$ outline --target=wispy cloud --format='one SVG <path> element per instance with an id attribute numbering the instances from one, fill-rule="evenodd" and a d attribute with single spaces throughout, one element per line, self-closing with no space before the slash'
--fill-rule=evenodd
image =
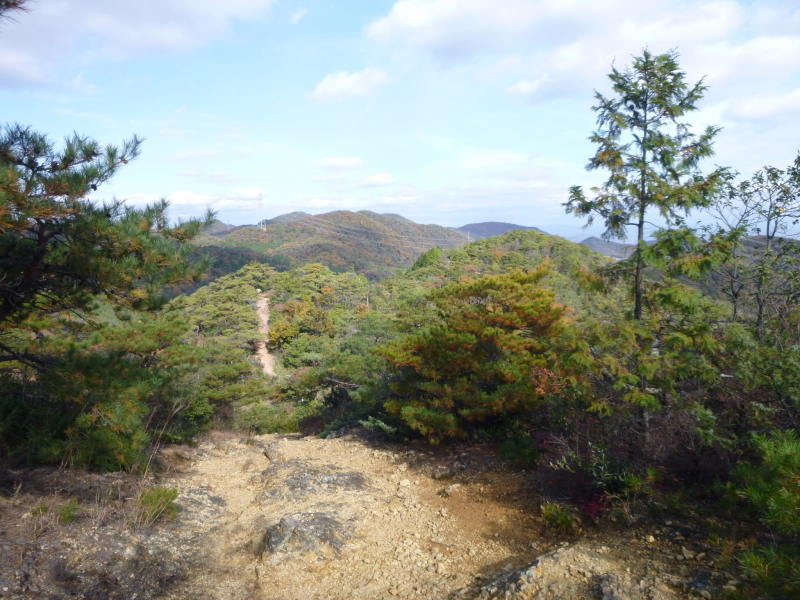
<path id="1" fill-rule="evenodd" d="M 396 183 L 395 179 L 388 173 L 384 172 L 373 175 L 369 177 L 365 180 L 365 185 L 370 186 L 387 186 Z"/>
<path id="2" fill-rule="evenodd" d="M 292 13 L 289 19 L 291 24 L 296 24 L 306 16 L 310 11 L 306 8 L 302 8 Z"/>
<path id="3" fill-rule="evenodd" d="M 311 97 L 317 101 L 330 101 L 356 97 L 362 97 L 367 95 L 377 88 L 389 82 L 390 78 L 383 70 L 372 68 L 367 68 L 361 71 L 353 73 L 342 71 L 329 74 L 321 81 L 311 93 Z"/>
<path id="4" fill-rule="evenodd" d="M 364 160 L 359 157 L 327 157 L 316 162 L 317 166 L 328 169 L 341 170 L 363 168 L 365 164 Z"/>
<path id="5" fill-rule="evenodd" d="M 187 161 L 199 161 L 217 158 L 222 154 L 218 148 L 192 148 L 192 149 L 176 152 L 169 156 L 170 160 L 178 162 Z"/>
<path id="6" fill-rule="evenodd" d="M 63 60 L 75 60 L 76 52 L 82 61 L 158 54 L 169 52 L 192 50 L 228 34 L 234 21 L 262 17 L 277 0 L 228 0 L 224 3 L 213 0 L 116 0 L 87 0 L 79 2 L 53 0 L 36 4 L 30 13 L 17 16 L 14 26 L 4 27 L 0 41 L 0 85 L 58 85 Z"/>

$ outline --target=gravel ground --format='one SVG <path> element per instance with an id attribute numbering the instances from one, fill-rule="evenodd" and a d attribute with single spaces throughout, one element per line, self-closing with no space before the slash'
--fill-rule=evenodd
<path id="1" fill-rule="evenodd" d="M 714 598 L 740 584 L 714 563 L 719 559 L 689 527 L 676 521 L 650 522 L 646 527 L 598 529 L 590 524 L 569 539 L 551 533 L 539 517 L 539 500 L 526 473 L 512 472 L 479 445 L 462 452 L 386 446 L 351 434 L 326 440 L 296 435 L 267 435 L 244 439 L 220 432 L 194 448 L 170 447 L 160 457 L 167 470 L 157 484 L 177 488 L 180 511 L 172 522 L 152 527 L 133 524 L 130 505 L 139 484 L 132 476 L 79 474 L 61 470 L 11 473 L 12 489 L 0 502 L 0 598 L 116 598 L 308 600 L 312 599 L 457 598 L 670 600 L 680 598 Z M 57 514 L 73 498 L 77 505 L 74 521 L 64 524 Z"/>

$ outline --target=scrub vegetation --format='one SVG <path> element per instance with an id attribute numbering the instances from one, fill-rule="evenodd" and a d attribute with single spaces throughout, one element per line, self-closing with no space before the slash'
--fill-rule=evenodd
<path id="1" fill-rule="evenodd" d="M 800 594 L 799 455 L 797 429 L 800 413 L 800 255 L 791 228 L 800 216 L 800 158 L 784 169 L 766 167 L 747 180 L 722 168 L 703 174 L 700 159 L 712 155 L 715 127 L 694 135 L 686 119 L 702 99 L 705 85 L 686 83 L 675 52 L 657 56 L 646 51 L 625 70 L 611 72 L 614 97 L 597 96 L 598 130 L 591 136 L 598 149 L 589 166 L 609 172 L 607 183 L 587 193 L 575 186 L 565 198 L 568 212 L 605 222 L 609 239 L 635 226 L 639 244 L 627 259 L 615 261 L 565 240 L 530 229 L 468 243 L 453 239 L 421 254 L 403 247 L 378 265 L 387 232 L 398 219 L 366 214 L 350 225 L 349 242 L 309 251 L 330 224 L 296 221 L 277 232 L 243 229 L 230 234 L 251 250 L 272 253 L 272 261 L 251 262 L 188 295 L 169 298 L 178 289 L 191 289 L 211 264 L 192 242 L 213 224 L 214 215 L 171 225 L 166 201 L 137 210 L 118 202 L 98 203 L 88 196 L 139 153 L 139 139 L 104 147 L 77 134 L 59 146 L 26 126 L 7 125 L 0 136 L 0 446 L 5 465 L 59 464 L 105 470 L 148 471 L 154 447 L 173 442 L 188 443 L 214 426 L 252 433 L 299 431 L 319 435 L 358 425 L 399 441 L 423 438 L 434 444 L 496 442 L 505 457 L 522 468 L 559 475 L 571 505 L 547 504 L 544 515 L 551 527 L 573 531 L 578 510 L 594 521 L 618 513 L 633 521 L 644 513 L 713 508 L 737 519 L 751 546 L 739 556 L 740 566 L 762 593 L 782 597 Z M 275 378 L 264 375 L 254 354 L 261 333 L 254 305 L 265 296 L 270 305 L 269 349 L 277 358 Z M 138 497 L 143 522 L 153 522 L 173 515 L 176 491 L 153 487 Z M 667 223 L 648 246 L 642 232 L 652 212 Z M 694 230 L 685 223 L 690 210 L 716 225 Z M 70 520 L 74 506 L 54 509 L 60 521 Z M 21 3 L 4 3 L 0 11 L 16 10 Z M 368 220 L 381 223 L 371 235 Z"/>

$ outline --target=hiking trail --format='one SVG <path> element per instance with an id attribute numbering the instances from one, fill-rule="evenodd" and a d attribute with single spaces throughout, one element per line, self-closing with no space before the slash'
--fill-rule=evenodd
<path id="1" fill-rule="evenodd" d="M 269 340 L 269 321 L 270 317 L 269 304 L 269 300 L 267 296 L 262 294 L 257 301 L 256 306 L 259 323 L 259 331 L 265 336 L 257 342 L 256 351 L 258 358 L 262 365 L 264 374 L 272 377 L 276 377 L 275 366 L 275 358 L 274 354 L 270 353 L 268 348 Z"/>

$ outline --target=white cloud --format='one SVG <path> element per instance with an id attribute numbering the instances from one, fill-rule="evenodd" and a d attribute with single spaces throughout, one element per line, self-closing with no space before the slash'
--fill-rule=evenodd
<path id="1" fill-rule="evenodd" d="M 166 126 L 159 128 L 158 135 L 169 138 L 180 137 L 187 135 L 188 131 L 184 129 L 178 129 Z"/>
<path id="2" fill-rule="evenodd" d="M 329 157 L 317 161 L 316 165 L 328 169 L 339 170 L 362 168 L 365 166 L 364 159 L 357 157 Z"/>
<path id="3" fill-rule="evenodd" d="M 366 96 L 376 88 L 389 82 L 390 78 L 383 70 L 372 68 L 367 68 L 359 72 L 351 73 L 344 71 L 328 74 L 316 87 L 311 94 L 312 99 L 319 101 L 327 101 Z"/>
<path id="4" fill-rule="evenodd" d="M 384 173 L 379 173 L 369 177 L 365 180 L 365 185 L 372 186 L 385 186 L 394 184 L 395 180 L 389 173 L 383 172 Z"/>
<path id="5" fill-rule="evenodd" d="M 791 0 L 774 0 L 768 6 L 731 0 L 654 0 L 644 3 L 633 0 L 611 0 L 602 3 L 589 0 L 397 0 L 385 16 L 370 23 L 366 29 L 367 35 L 376 42 L 409 48 L 449 63 L 496 55 L 493 71 L 498 74 L 503 70 L 516 79 L 505 85 L 509 94 L 534 99 L 544 99 L 570 95 L 578 91 L 604 86 L 611 61 L 623 67 L 646 46 L 656 53 L 675 48 L 682 52 L 681 63 L 693 81 L 707 74 L 711 86 L 772 84 L 800 70 L 800 29 L 786 24 L 800 24 L 800 11 Z M 523 56 L 523 60 L 507 60 L 508 56 Z"/>
<path id="6" fill-rule="evenodd" d="M 301 20 L 308 14 L 309 10 L 306 8 L 301 8 L 291 14 L 290 19 L 290 24 L 296 24 Z"/>
<path id="7" fill-rule="evenodd" d="M 194 49 L 228 34 L 233 20 L 254 19 L 266 14 L 276 0 L 228 0 L 224 3 L 213 0 L 49 0 L 35 4 L 30 12 L 16 17 L 17 23 L 4 25 L 0 42 L 0 85 L 7 85 L 55 83 L 59 69 L 66 61 L 75 62 L 77 53 L 81 55 L 81 60 L 156 54 Z"/>
<path id="8" fill-rule="evenodd" d="M 195 170 L 191 171 L 185 171 L 179 172 L 179 175 L 186 177 L 216 184 L 240 184 L 243 182 L 247 181 L 248 178 L 225 171 L 221 170 L 208 171 L 202 170 Z"/>
<path id="9" fill-rule="evenodd" d="M 515 167 L 528 162 L 529 158 L 527 155 L 519 153 L 500 150 L 491 150 L 468 147 L 460 149 L 458 158 L 448 165 L 457 168 L 472 171 L 479 171 L 487 169 L 508 168 Z"/>
<path id="10" fill-rule="evenodd" d="M 526 78 L 508 87 L 507 92 L 512 95 L 527 97 L 535 96 L 543 89 L 549 78 L 547 75 L 543 75 L 535 79 Z"/>
<path id="11" fill-rule="evenodd" d="M 730 33 L 743 21 L 742 10 L 734 0 L 698 0 L 678 4 L 673 0 L 654 0 L 644 3 L 633 0 L 613 0 L 601 3 L 587 0 L 398 0 L 386 16 L 369 24 L 366 31 L 369 37 L 381 43 L 397 43 L 422 49 L 443 58 L 459 60 L 484 52 L 502 51 L 507 48 L 516 48 L 522 43 L 536 47 L 552 47 L 578 39 L 605 35 L 610 38 L 635 37 L 645 43 L 676 45 L 689 38 L 717 39 Z"/>
<path id="12" fill-rule="evenodd" d="M 330 183 L 345 183 L 348 179 L 344 175 L 338 174 L 329 174 L 327 175 L 315 175 L 310 178 L 311 182 Z"/>
<path id="13" fill-rule="evenodd" d="M 219 157 L 221 153 L 219 149 L 213 148 L 193 148 L 188 150 L 176 152 L 169 156 L 169 159 L 173 161 L 197 161 L 206 160 Z"/>
<path id="14" fill-rule="evenodd" d="M 766 119 L 800 112 L 800 87 L 788 93 L 775 95 L 754 95 L 737 99 L 730 107 L 728 112 L 732 116 L 747 119 Z"/>

